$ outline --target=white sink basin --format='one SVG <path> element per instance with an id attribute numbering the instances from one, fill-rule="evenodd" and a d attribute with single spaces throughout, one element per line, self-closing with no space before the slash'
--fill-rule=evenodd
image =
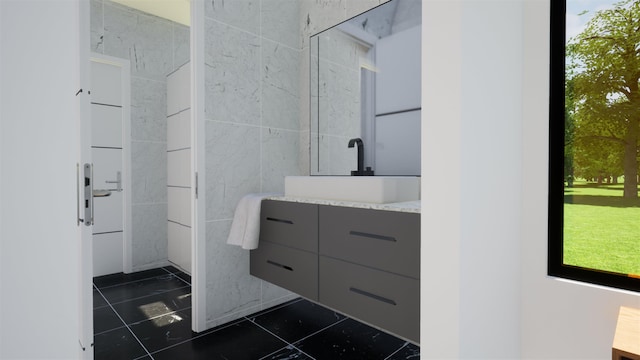
<path id="1" fill-rule="evenodd" d="M 367 176 L 285 176 L 285 196 L 298 197 L 313 199 L 333 200 L 372 203 L 379 204 L 420 200 L 420 177 Z"/>

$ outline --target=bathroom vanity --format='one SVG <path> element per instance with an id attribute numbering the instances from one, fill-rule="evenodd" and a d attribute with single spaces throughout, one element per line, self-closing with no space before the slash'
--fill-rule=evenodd
<path id="1" fill-rule="evenodd" d="M 262 201 L 259 248 L 251 251 L 250 274 L 280 286 L 311 300 L 417 343 L 419 339 L 420 286 L 419 282 L 420 260 L 420 218 L 418 201 L 408 205 L 385 204 L 365 206 L 342 202 L 319 201 L 283 198 Z"/>

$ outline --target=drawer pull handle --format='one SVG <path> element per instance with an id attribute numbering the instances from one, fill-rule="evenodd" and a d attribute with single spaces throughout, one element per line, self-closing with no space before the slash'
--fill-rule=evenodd
<path id="1" fill-rule="evenodd" d="M 293 222 L 289 220 L 284 219 L 280 219 L 269 217 L 267 217 L 266 220 L 270 221 L 283 223 L 293 225 Z"/>
<path id="2" fill-rule="evenodd" d="M 293 268 L 290 267 L 270 260 L 265 261 L 269 264 L 282 268 L 287 269 L 285 270 L 293 271 Z"/>
<path id="3" fill-rule="evenodd" d="M 351 235 L 365 237 L 382 240 L 394 242 L 398 242 L 397 241 L 395 237 L 380 235 L 367 233 L 356 231 L 350 231 L 349 234 Z"/>
<path id="4" fill-rule="evenodd" d="M 358 294 L 372 298 L 376 300 L 384 302 L 394 306 L 397 305 L 395 301 L 366 291 L 358 289 L 359 288 L 350 287 L 349 290 Z"/>

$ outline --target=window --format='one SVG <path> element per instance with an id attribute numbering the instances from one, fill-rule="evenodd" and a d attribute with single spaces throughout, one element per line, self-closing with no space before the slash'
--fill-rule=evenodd
<path id="1" fill-rule="evenodd" d="M 640 292 L 640 201 L 638 197 L 640 132 L 640 0 L 599 0 L 587 1 L 575 0 L 555 1 L 551 2 L 549 197 L 549 246 L 548 271 L 550 275 Z"/>

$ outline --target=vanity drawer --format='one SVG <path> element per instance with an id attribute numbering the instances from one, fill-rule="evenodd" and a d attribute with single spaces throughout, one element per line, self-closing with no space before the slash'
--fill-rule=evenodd
<path id="1" fill-rule="evenodd" d="M 320 255 L 319 279 L 320 277 L 319 302 L 337 310 L 416 342 L 419 342 L 420 285 L 418 280 L 413 279 L 369 268 L 326 257 Z"/>
<path id="2" fill-rule="evenodd" d="M 260 223 L 260 243 L 267 241 L 299 249 L 317 253 L 318 249 L 318 206 L 314 204 L 310 204 L 269 200 L 262 201 Z"/>
<path id="3" fill-rule="evenodd" d="M 312 300 L 317 301 L 318 297 L 318 256 L 317 254 L 291 248 L 267 242 L 260 242 L 259 247 L 250 251 L 250 274 L 284 288 Z"/>
<path id="4" fill-rule="evenodd" d="M 320 224 L 319 234 L 320 240 L 319 255 L 324 255 L 419 279 L 420 267 L 420 214 L 399 212 L 328 206 L 320 206 L 319 212 Z"/>

